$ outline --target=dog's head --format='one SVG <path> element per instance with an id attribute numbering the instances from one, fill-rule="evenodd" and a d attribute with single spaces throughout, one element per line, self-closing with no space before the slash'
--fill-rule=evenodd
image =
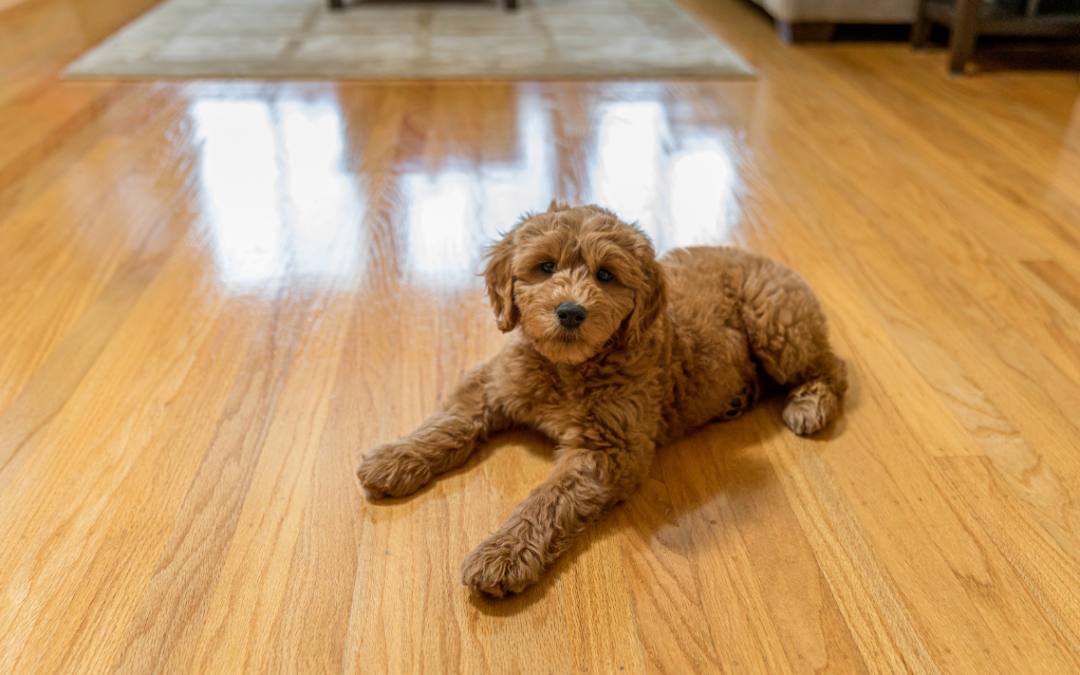
<path id="1" fill-rule="evenodd" d="M 541 354 L 555 362 L 582 363 L 612 344 L 625 348 L 633 348 L 666 307 L 666 290 L 663 272 L 647 237 L 638 229 L 620 221 L 613 213 L 595 206 L 570 207 L 553 201 L 547 212 L 527 215 L 489 250 L 489 260 L 485 274 L 488 293 L 500 330 L 507 332 L 519 325 Z"/>

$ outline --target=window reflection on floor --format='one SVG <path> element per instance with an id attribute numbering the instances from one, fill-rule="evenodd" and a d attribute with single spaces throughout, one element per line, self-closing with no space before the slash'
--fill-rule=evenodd
<path id="1" fill-rule="evenodd" d="M 242 287 L 280 277 L 285 268 L 283 218 L 278 187 L 279 173 L 272 120 L 267 103 L 253 101 L 199 101 L 191 111 L 197 128 L 197 136 L 202 143 L 200 176 L 202 183 L 207 223 L 214 241 L 220 279 L 228 286 Z"/>
<path id="2" fill-rule="evenodd" d="M 363 200 L 342 168 L 343 138 L 341 119 L 334 98 L 287 100 L 272 104 L 262 100 L 201 100 L 194 104 L 191 114 L 201 146 L 200 162 L 205 224 L 213 242 L 219 280 L 231 290 L 248 293 L 270 293 L 286 275 L 314 279 L 359 273 Z"/>
<path id="3" fill-rule="evenodd" d="M 448 171 L 432 179 L 425 175 L 408 175 L 405 180 L 409 211 L 407 231 L 408 267 L 415 282 L 455 286 L 464 282 L 475 270 L 473 253 L 481 238 L 477 226 L 477 211 L 474 181 L 461 172 Z"/>
<path id="4" fill-rule="evenodd" d="M 517 131 L 511 137 L 516 146 L 505 153 L 508 159 L 484 162 L 478 175 L 460 168 L 447 168 L 434 173 L 411 173 L 404 177 L 404 192 L 409 214 L 406 219 L 407 263 L 411 281 L 427 286 L 451 288 L 481 284 L 476 275 L 482 266 L 481 256 L 484 248 L 515 224 L 524 212 L 543 210 L 551 200 L 550 113 L 534 96 L 525 95 L 519 103 L 515 124 Z"/>
<path id="5" fill-rule="evenodd" d="M 314 277 L 328 275 L 356 275 L 360 273 L 359 266 L 368 258 L 363 252 L 367 229 L 363 224 L 362 199 L 355 186 L 354 177 L 343 170 L 344 138 L 341 119 L 336 102 L 332 98 L 312 102 L 286 102 L 281 104 L 279 111 L 284 150 L 284 166 L 286 194 L 294 213 L 293 247 L 298 274 Z"/>
<path id="6" fill-rule="evenodd" d="M 612 210 L 623 220 L 636 223 L 649 235 L 660 252 L 683 246 L 730 244 L 732 229 L 739 215 L 734 197 L 735 171 L 726 140 L 704 132 L 677 134 L 669 127 L 664 108 L 656 100 L 603 104 L 597 112 L 598 125 L 596 159 L 593 171 L 593 201 Z"/>
<path id="7" fill-rule="evenodd" d="M 524 87 L 514 96 L 493 96 L 492 122 L 507 133 L 489 135 L 492 145 L 479 158 L 448 153 L 424 159 L 423 168 L 381 167 L 400 202 L 393 206 L 395 256 L 412 282 L 429 289 L 477 286 L 483 248 L 515 223 L 523 212 L 543 210 L 557 193 L 556 172 L 559 166 L 582 167 L 581 194 L 643 228 L 661 252 L 683 245 L 729 243 L 739 215 L 735 195 L 737 176 L 731 153 L 733 141 L 710 128 L 684 127 L 669 121 L 669 109 L 648 93 L 634 101 L 589 100 L 581 132 L 595 139 L 590 156 L 564 157 L 553 128 L 559 111 L 542 89 Z M 372 222 L 365 221 L 366 197 L 356 189 L 371 182 L 351 173 L 344 160 L 351 155 L 338 100 L 333 91 L 305 97 L 287 90 L 272 98 L 254 95 L 249 98 L 204 97 L 192 106 L 191 117 L 200 143 L 203 222 L 213 248 L 220 281 L 235 292 L 270 294 L 286 277 L 295 282 L 360 277 L 369 262 Z"/>
<path id="8" fill-rule="evenodd" d="M 517 136 L 518 151 L 515 161 L 487 164 L 483 167 L 481 180 L 484 199 L 482 210 L 482 227 L 484 235 L 488 240 L 493 240 L 513 226 L 525 212 L 545 210 L 553 197 L 561 196 L 553 193 L 554 163 L 551 150 L 553 134 L 550 110 L 539 96 L 533 93 L 522 95 L 518 109 Z"/>
<path id="9" fill-rule="evenodd" d="M 657 214 L 655 208 L 659 194 L 658 174 L 661 158 L 661 140 L 668 135 L 661 105 L 654 101 L 634 102 L 605 104 L 597 111 L 598 125 L 596 159 L 592 178 L 593 192 L 592 201 L 613 211 L 624 221 L 635 222 L 659 245 L 657 238 Z"/>
<path id="10" fill-rule="evenodd" d="M 725 146 L 718 139 L 710 137 L 683 139 L 682 144 L 688 148 L 677 153 L 670 159 L 667 173 L 669 217 L 663 228 L 663 244 L 665 249 L 696 245 L 713 245 L 730 243 L 731 231 L 738 218 L 737 206 L 734 197 L 734 168 Z"/>

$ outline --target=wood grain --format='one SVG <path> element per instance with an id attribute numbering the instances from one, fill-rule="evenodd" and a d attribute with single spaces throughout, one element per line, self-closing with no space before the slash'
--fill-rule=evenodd
<path id="1" fill-rule="evenodd" d="M 0 9 L 0 538 L 0 673 L 972 673 L 1080 673 L 1080 118 L 1074 73 L 1003 72 L 948 79 L 942 51 L 914 53 L 905 45 L 858 43 L 792 48 L 779 43 L 762 15 L 732 0 L 682 0 L 686 9 L 755 65 L 757 81 L 556 83 L 59 82 L 64 64 L 152 5 L 152 0 L 26 0 Z M 351 475 L 361 451 L 405 434 L 422 421 L 464 372 L 501 346 L 477 274 L 484 246 L 523 211 L 544 206 L 552 196 L 603 203 L 644 228 L 661 248 L 734 242 L 789 264 L 813 285 L 830 315 L 833 340 L 853 376 L 844 417 L 816 439 L 799 439 L 783 428 L 775 399 L 662 450 L 641 489 L 589 532 L 535 588 L 500 602 L 470 595 L 460 584 L 460 563 L 550 471 L 550 443 L 526 430 L 498 435 L 469 462 L 409 499 L 367 503 Z"/>

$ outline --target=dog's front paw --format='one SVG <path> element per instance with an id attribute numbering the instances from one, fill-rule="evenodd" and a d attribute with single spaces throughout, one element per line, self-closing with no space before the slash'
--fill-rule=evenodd
<path id="1" fill-rule="evenodd" d="M 404 441 L 378 446 L 367 453 L 356 472 L 361 484 L 371 498 L 376 499 L 388 496 L 397 497 L 406 496 L 415 492 L 430 481 L 433 475 L 430 464 Z"/>
<path id="2" fill-rule="evenodd" d="M 500 532 L 490 537 L 478 546 L 466 559 L 462 565 L 462 583 L 494 597 L 501 597 L 508 593 L 517 593 L 537 581 L 544 568 L 544 563 L 541 554 L 517 535 Z"/>

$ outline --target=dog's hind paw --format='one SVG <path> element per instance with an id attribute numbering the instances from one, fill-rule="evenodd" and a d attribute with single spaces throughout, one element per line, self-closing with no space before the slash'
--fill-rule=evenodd
<path id="1" fill-rule="evenodd" d="M 373 500 L 387 496 L 396 497 L 406 496 L 415 492 L 430 481 L 433 475 L 430 465 L 424 458 L 410 451 L 408 445 L 403 442 L 398 442 L 377 447 L 368 452 L 355 472 L 362 486 Z"/>
<path id="2" fill-rule="evenodd" d="M 478 546 L 466 559 L 462 565 L 462 583 L 477 590 L 495 597 L 501 597 L 508 593 L 517 593 L 536 582 L 539 578 L 544 566 L 542 558 L 527 542 L 512 534 L 500 532 L 490 537 Z"/>
<path id="3" fill-rule="evenodd" d="M 815 380 L 799 386 L 791 392 L 782 414 L 785 424 L 796 434 L 804 436 L 813 434 L 822 429 L 839 414 L 839 401 L 836 395 L 823 381 Z"/>

